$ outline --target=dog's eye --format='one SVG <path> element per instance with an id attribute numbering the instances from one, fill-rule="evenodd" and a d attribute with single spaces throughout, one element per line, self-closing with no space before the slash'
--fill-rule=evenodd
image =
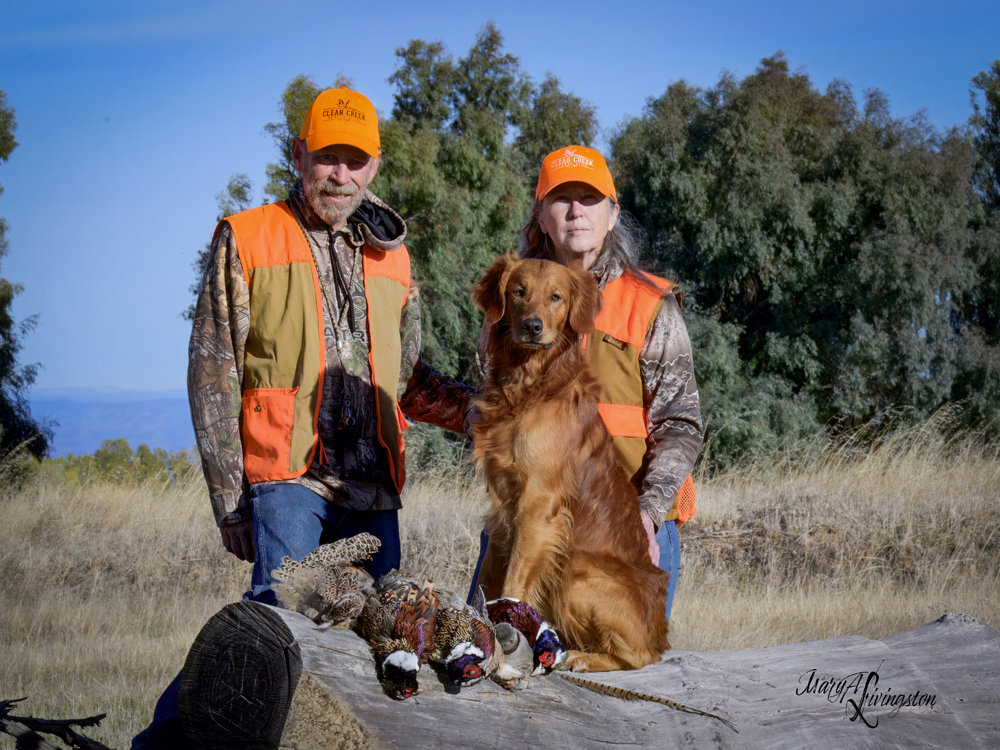
<path id="1" fill-rule="evenodd" d="M 519 289 L 515 289 L 512 293 L 514 297 L 522 297 L 524 293 L 523 290 Z"/>
<path id="2" fill-rule="evenodd" d="M 558 294 L 552 294 L 550 298 L 552 302 L 557 302 L 562 300 L 562 297 Z"/>

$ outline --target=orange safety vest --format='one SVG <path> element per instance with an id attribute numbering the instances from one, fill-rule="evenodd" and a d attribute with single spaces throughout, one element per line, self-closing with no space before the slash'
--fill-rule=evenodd
<path id="1" fill-rule="evenodd" d="M 648 415 L 643 400 L 643 383 L 639 360 L 648 333 L 660 309 L 664 296 L 677 290 L 677 284 L 646 274 L 646 278 L 662 291 L 658 292 L 628 272 L 607 284 L 603 292 L 604 305 L 595 322 L 595 330 L 585 341 L 590 370 L 601 386 L 598 409 L 613 439 L 617 458 L 634 483 L 638 483 L 645 469 L 644 462 L 647 449 Z M 675 520 L 679 525 L 695 515 L 696 490 L 690 474 L 678 491 L 671 509 L 664 520 Z"/>
<path id="2" fill-rule="evenodd" d="M 317 430 L 323 387 L 326 347 L 321 283 L 306 236 L 285 201 L 238 213 L 223 220 L 230 225 L 250 293 L 249 326 L 245 348 L 242 390 L 241 427 L 245 475 L 250 483 L 293 479 L 305 473 L 321 445 Z M 389 454 L 391 476 L 398 493 L 405 482 L 403 429 L 407 426 L 395 400 L 401 367 L 400 319 L 410 285 L 409 257 L 404 245 L 389 253 L 364 245 L 362 252 L 370 347 L 369 359 L 373 387 L 377 394 L 378 438 Z"/>

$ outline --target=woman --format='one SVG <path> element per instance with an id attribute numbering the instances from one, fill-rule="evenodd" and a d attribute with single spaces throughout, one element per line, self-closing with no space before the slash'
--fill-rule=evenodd
<path id="1" fill-rule="evenodd" d="M 702 444 L 702 425 L 689 338 L 680 312 L 680 290 L 673 283 L 642 273 L 638 260 L 643 231 L 630 216 L 621 213 L 614 184 L 604 158 L 595 150 L 573 145 L 550 153 L 542 162 L 533 208 L 521 233 L 520 257 L 555 261 L 564 264 L 579 260 L 594 275 L 604 299 L 604 307 L 587 342 L 589 366 L 602 386 L 601 413 L 612 434 L 618 459 L 637 487 L 652 560 L 670 575 L 666 611 L 668 621 L 679 571 L 679 544 L 675 525 L 693 515 L 693 487 L 689 475 Z M 480 382 L 487 380 L 489 366 L 487 350 L 488 328 L 484 328 L 477 354 Z M 487 543 L 484 531 L 480 562 Z M 477 564 L 473 588 L 479 572 Z"/>

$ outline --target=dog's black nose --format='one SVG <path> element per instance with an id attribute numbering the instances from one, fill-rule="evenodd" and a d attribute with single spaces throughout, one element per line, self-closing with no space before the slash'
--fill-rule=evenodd
<path id="1" fill-rule="evenodd" d="M 535 336 L 537 336 L 541 334 L 543 330 L 543 324 L 541 320 L 536 318 L 531 318 L 522 320 L 522 328 L 525 333 Z"/>

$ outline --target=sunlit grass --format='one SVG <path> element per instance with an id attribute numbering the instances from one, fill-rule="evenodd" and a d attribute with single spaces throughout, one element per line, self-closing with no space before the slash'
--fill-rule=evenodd
<path id="1" fill-rule="evenodd" d="M 803 450 L 699 482 L 698 516 L 680 529 L 683 565 L 671 620 L 673 648 L 707 651 L 744 649 L 854 634 L 874 638 L 915 627 L 950 611 L 962 611 L 996 627 L 1000 624 L 1000 463 L 996 451 L 969 434 L 950 441 L 933 422 L 879 443 L 877 449 Z M 109 714 L 93 738 L 122 749 L 150 719 L 156 698 L 179 669 L 201 626 L 222 606 L 239 598 L 249 582 L 250 568 L 222 550 L 202 481 L 194 479 L 172 486 L 161 480 L 134 486 L 60 484 L 49 477 L 0 492 L 0 508 L 7 533 L 0 560 L 0 698 L 30 696 L 21 712 L 49 719 Z M 486 503 L 484 489 L 466 468 L 414 474 L 407 488 L 401 520 L 405 568 L 464 594 L 478 551 L 479 532 Z"/>

